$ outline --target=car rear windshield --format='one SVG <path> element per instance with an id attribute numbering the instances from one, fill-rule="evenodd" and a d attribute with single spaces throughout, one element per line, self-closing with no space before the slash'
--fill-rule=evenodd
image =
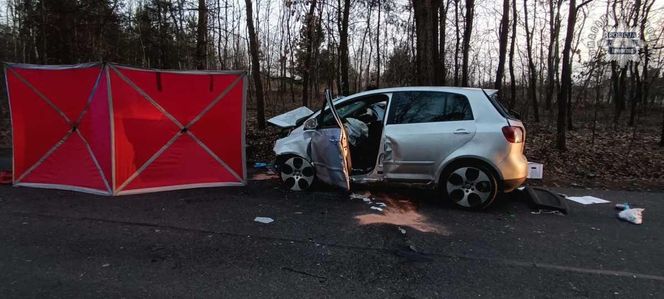
<path id="1" fill-rule="evenodd" d="M 504 117 L 510 119 L 516 119 L 516 117 L 512 115 L 506 107 L 502 104 L 498 98 L 498 92 L 496 92 L 490 95 L 485 92 L 485 94 L 491 103 L 498 112 Z"/>

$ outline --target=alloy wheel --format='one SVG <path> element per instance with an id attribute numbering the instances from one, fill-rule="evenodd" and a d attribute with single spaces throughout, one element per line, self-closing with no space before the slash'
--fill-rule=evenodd
<path id="1" fill-rule="evenodd" d="M 494 184 L 489 174 L 478 168 L 474 167 L 461 167 L 452 172 L 449 176 L 446 182 L 446 189 L 448 197 L 458 205 L 469 208 L 474 208 L 481 207 L 492 201 L 494 194 L 492 194 L 494 187 L 492 184 Z"/>
<path id="2" fill-rule="evenodd" d="M 282 180 L 289 189 L 295 191 L 300 191 L 308 189 L 311 185 L 314 179 L 314 170 L 312 164 L 304 158 L 294 156 L 287 159 L 280 167 L 281 176 Z"/>

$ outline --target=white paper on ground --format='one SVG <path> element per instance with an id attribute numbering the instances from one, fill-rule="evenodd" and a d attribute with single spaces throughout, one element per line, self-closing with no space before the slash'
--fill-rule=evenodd
<path id="1" fill-rule="evenodd" d="M 379 207 L 373 206 L 369 208 L 380 211 L 383 211 L 383 209 Z"/>
<path id="2" fill-rule="evenodd" d="M 272 218 L 266 217 L 255 217 L 254 221 L 257 222 L 266 224 L 270 223 L 274 221 Z"/>
<path id="3" fill-rule="evenodd" d="M 607 203 L 611 202 L 600 198 L 599 198 L 592 196 L 572 196 L 570 197 L 565 197 L 569 200 L 571 200 L 584 205 L 600 203 Z"/>

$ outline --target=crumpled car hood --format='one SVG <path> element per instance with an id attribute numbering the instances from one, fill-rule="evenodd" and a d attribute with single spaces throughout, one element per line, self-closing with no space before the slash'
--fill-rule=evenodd
<path id="1" fill-rule="evenodd" d="M 287 112 L 276 116 L 269 119 L 267 122 L 275 126 L 282 128 L 288 128 L 295 127 L 298 121 L 304 118 L 308 117 L 314 113 L 313 111 L 308 108 L 303 106 Z"/>

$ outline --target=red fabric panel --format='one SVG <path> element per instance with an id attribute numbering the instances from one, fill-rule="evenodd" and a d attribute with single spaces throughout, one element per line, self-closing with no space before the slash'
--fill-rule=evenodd
<path id="1" fill-rule="evenodd" d="M 238 76 L 234 75 L 210 74 L 194 74 L 140 70 L 117 67 L 121 72 L 150 96 L 155 101 L 178 120 L 182 125 L 186 125 L 195 117 L 211 102 L 231 84 Z"/>
<path id="2" fill-rule="evenodd" d="M 105 178 L 110 183 L 112 179 L 111 170 L 112 172 L 111 163 L 112 159 L 111 146 L 111 132 L 107 82 L 106 71 L 101 71 L 103 72 L 98 86 L 94 93 L 92 100 L 83 117 L 79 126 L 79 130 L 90 146 L 93 153 L 103 172 Z"/>
<path id="3" fill-rule="evenodd" d="M 222 99 L 195 124 L 191 128 L 192 133 L 195 135 L 221 159 L 233 169 L 239 176 L 243 176 L 242 153 L 244 149 L 242 143 L 243 105 L 243 82 L 241 79 L 223 99 Z"/>
<path id="4" fill-rule="evenodd" d="M 99 66 L 79 68 L 40 68 L 9 66 L 7 73 L 8 90 L 11 105 L 14 149 L 14 179 L 20 178 L 65 136 L 75 125 L 77 129 L 54 151 L 19 182 L 63 185 L 108 191 L 106 181 L 116 193 L 124 183 L 153 157 L 153 161 L 122 190 L 130 190 L 181 185 L 232 182 L 241 182 L 232 173 L 243 176 L 242 154 L 244 149 L 242 143 L 244 81 L 238 81 L 234 88 L 228 89 L 241 75 L 168 72 L 159 72 L 118 67 L 103 68 Z M 217 98 L 228 90 L 227 94 L 193 125 L 189 130 L 215 154 L 211 155 L 189 135 L 180 133 L 180 128 L 166 114 L 172 115 L 183 125 L 187 125 Z M 140 93 L 145 92 L 167 112 L 161 111 Z M 177 139 L 160 156 L 155 155 L 177 135 Z M 42 93 L 56 108 L 50 106 L 37 94 Z M 225 162 L 229 169 L 215 159 L 214 155 Z M 30 83 L 24 84 L 13 71 Z M 58 110 L 67 116 L 72 123 L 67 122 Z M 80 118 L 80 123 L 74 124 Z"/>
<path id="5" fill-rule="evenodd" d="M 95 66 L 93 67 L 50 70 L 46 69 L 26 69 L 14 68 L 14 70 L 22 76 L 59 108 L 72 121 L 76 121 L 86 104 L 102 67 Z"/>
<path id="6" fill-rule="evenodd" d="M 132 175 L 151 157 L 156 153 L 179 131 L 178 127 L 151 103 L 136 90 L 128 84 L 111 68 L 110 73 L 111 82 L 114 126 L 116 180 L 114 190 L 119 187 Z"/>
<path id="7" fill-rule="evenodd" d="M 238 180 L 231 174 L 219 163 L 215 160 L 189 136 L 185 134 L 180 136 L 173 144 L 155 160 L 137 177 L 123 190 L 127 190 L 166 186 L 172 186 L 201 183 L 228 182 L 238 182 Z"/>
<path id="8" fill-rule="evenodd" d="M 14 180 L 18 179 L 23 175 L 25 171 L 31 167 L 51 149 L 58 141 L 62 139 L 70 128 L 62 116 L 47 104 L 31 89 L 21 81 L 11 71 L 17 69 L 10 66 L 6 73 L 7 75 L 8 88 L 12 117 L 14 168 Z"/>
<path id="9" fill-rule="evenodd" d="M 23 183 L 39 183 L 54 184 L 84 187 L 104 191 L 108 191 L 102 179 L 98 169 L 94 163 L 84 142 L 78 135 L 74 133 L 44 161 L 21 181 Z"/>

